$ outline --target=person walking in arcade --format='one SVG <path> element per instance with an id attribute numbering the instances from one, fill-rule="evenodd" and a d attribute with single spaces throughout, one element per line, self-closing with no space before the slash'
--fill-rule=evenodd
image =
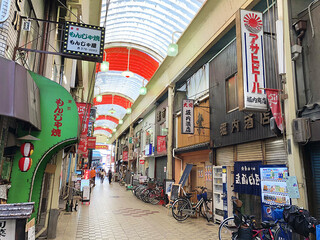
<path id="1" fill-rule="evenodd" d="M 112 173 L 111 169 L 109 169 L 108 174 L 109 185 L 110 184 L 111 184 L 112 177 Z"/>

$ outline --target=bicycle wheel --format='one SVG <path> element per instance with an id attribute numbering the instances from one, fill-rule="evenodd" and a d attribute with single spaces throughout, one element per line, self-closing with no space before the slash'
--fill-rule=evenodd
<path id="1" fill-rule="evenodd" d="M 208 221 L 212 220 L 212 212 L 210 208 L 207 203 L 208 202 L 203 202 L 203 203 L 200 207 L 200 215 L 202 216 Z"/>
<path id="2" fill-rule="evenodd" d="M 180 198 L 175 201 L 172 206 L 172 214 L 174 218 L 178 221 L 183 221 L 187 219 L 190 216 L 187 211 L 183 211 L 186 210 L 191 210 L 191 206 L 190 202 L 185 199 Z"/>
<path id="3" fill-rule="evenodd" d="M 156 205 L 160 202 L 161 194 L 160 192 L 156 190 L 151 190 L 153 191 L 150 191 L 148 196 L 149 200 L 150 203 L 154 205 Z"/>
<path id="4" fill-rule="evenodd" d="M 278 227 L 274 235 L 274 240 L 289 240 L 293 239 L 292 235 L 295 234 L 290 231 L 290 229 L 286 226 L 282 227 Z M 299 238 L 294 238 L 297 239 Z"/>
<path id="5" fill-rule="evenodd" d="M 237 239 L 238 233 L 238 229 L 236 225 L 234 223 L 234 217 L 228 217 L 230 218 L 226 218 L 223 222 L 222 221 L 219 227 L 219 231 L 218 234 L 219 240 L 224 240 Z"/>

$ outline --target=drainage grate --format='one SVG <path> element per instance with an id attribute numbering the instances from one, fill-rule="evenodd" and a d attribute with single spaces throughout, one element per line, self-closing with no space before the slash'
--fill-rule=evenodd
<path id="1" fill-rule="evenodd" d="M 71 213 L 64 213 L 64 215 L 71 215 Z"/>
<path id="2" fill-rule="evenodd" d="M 120 196 L 108 196 L 111 198 L 120 198 Z"/>

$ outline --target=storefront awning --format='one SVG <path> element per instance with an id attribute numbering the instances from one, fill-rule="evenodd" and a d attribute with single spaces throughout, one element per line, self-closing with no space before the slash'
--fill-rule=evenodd
<path id="1" fill-rule="evenodd" d="M 210 143 L 208 142 L 204 142 L 206 143 L 195 144 L 195 145 L 183 147 L 175 149 L 175 153 L 177 154 L 181 154 L 187 152 L 202 150 L 209 149 Z"/>
<path id="2" fill-rule="evenodd" d="M 31 131 L 30 134 L 40 140 L 34 141 L 30 141 L 34 146 L 34 151 L 32 155 L 32 164 L 30 168 L 27 172 L 21 172 L 18 166 L 19 160 L 22 156 L 18 150 L 14 157 L 11 176 L 11 187 L 8 194 L 8 203 L 24 202 L 29 201 L 35 202 L 34 207 L 35 211 L 33 212 L 31 217 L 36 217 L 39 210 L 42 185 L 47 163 L 51 161 L 52 157 L 60 151 L 78 142 L 78 134 L 79 118 L 77 106 L 71 94 L 63 87 L 57 83 L 33 72 L 28 72 L 37 86 L 40 92 L 40 103 L 41 121 L 42 131 Z M 22 136 L 26 134 L 23 128 L 18 129 L 18 136 Z"/>
<path id="3" fill-rule="evenodd" d="M 19 119 L 25 121 L 29 123 L 37 129 L 41 130 L 40 108 L 40 104 L 39 89 L 35 83 L 30 75 L 25 68 L 14 62 L 4 58 L 0 58 L 0 80 L 1 84 L 0 91 L 0 115 L 7 116 Z"/>

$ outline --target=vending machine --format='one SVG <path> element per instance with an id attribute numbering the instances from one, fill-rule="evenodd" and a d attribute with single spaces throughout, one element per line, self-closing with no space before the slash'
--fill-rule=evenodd
<path id="1" fill-rule="evenodd" d="M 214 208 L 214 221 L 218 223 L 222 222 L 225 218 L 233 216 L 232 202 L 231 197 L 236 195 L 233 190 L 234 178 L 234 170 L 233 166 L 213 166 L 213 202 Z"/>

